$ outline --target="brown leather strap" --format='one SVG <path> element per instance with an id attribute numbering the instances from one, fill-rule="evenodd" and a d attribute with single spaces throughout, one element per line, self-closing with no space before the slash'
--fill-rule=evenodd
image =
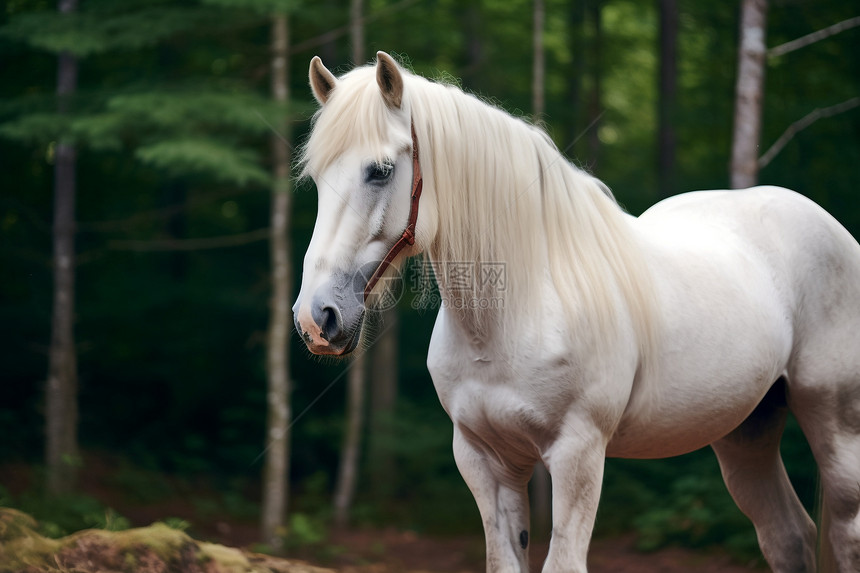
<path id="1" fill-rule="evenodd" d="M 419 160 L 419 149 L 414 124 L 412 122 L 411 129 L 413 148 L 412 152 L 413 176 L 410 211 L 407 225 L 401 236 L 390 249 L 369 280 L 364 291 L 364 298 L 365 302 L 378 281 L 402 249 L 409 245 L 413 245 L 415 241 L 415 230 L 419 206 L 419 202 L 423 187 L 423 180 Z"/>

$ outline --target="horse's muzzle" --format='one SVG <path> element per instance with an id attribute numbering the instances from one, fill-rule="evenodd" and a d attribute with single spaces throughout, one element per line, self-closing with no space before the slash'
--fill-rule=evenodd
<path id="1" fill-rule="evenodd" d="M 305 306 L 299 307 L 294 315 L 296 329 L 311 352 L 320 355 L 346 355 L 354 351 L 358 344 L 364 317 L 364 309 L 362 305 L 357 308 L 343 307 L 336 304 L 331 298 L 315 296 L 308 310 Z"/>

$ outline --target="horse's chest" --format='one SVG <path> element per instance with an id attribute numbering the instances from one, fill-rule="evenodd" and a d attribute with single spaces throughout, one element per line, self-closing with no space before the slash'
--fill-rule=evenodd
<path id="1" fill-rule="evenodd" d="M 521 389 L 481 382 L 466 382 L 448 394 L 445 406 L 455 426 L 467 440 L 506 467 L 531 467 L 540 457 L 542 451 L 553 441 L 564 414 L 560 411 L 554 414 L 535 402 L 530 394 Z"/>
<path id="2" fill-rule="evenodd" d="M 431 371 L 440 401 L 457 428 L 469 440 L 492 455 L 514 465 L 531 465 L 540 458 L 540 454 L 552 443 L 571 408 L 577 407 L 578 392 L 568 369 L 562 365 L 538 368 L 530 364 L 498 364 L 493 362 L 471 361 L 457 362 L 449 355 L 442 365 L 438 363 Z"/>
<path id="3" fill-rule="evenodd" d="M 428 366 L 441 403 L 457 428 L 470 441 L 499 457 L 524 463 L 534 463 L 558 436 L 568 416 L 594 406 L 595 396 L 582 381 L 581 365 L 564 342 L 564 337 L 541 337 L 526 329 L 521 332 L 523 342 L 517 348 L 517 352 L 504 353 L 495 345 L 481 346 L 462 334 L 450 321 L 443 308 L 438 317 L 428 353 Z"/>

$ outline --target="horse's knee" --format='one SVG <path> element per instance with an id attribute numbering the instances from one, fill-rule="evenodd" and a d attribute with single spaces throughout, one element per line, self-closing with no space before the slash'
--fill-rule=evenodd
<path id="1" fill-rule="evenodd" d="M 839 571 L 860 572 L 860 515 L 855 515 L 854 519 L 847 520 L 838 520 L 834 514 L 830 527 L 830 536 L 831 546 L 836 559 L 840 566 Z"/>
<path id="2" fill-rule="evenodd" d="M 777 573 L 815 573 L 817 531 L 811 521 L 804 524 L 787 524 L 791 529 L 785 529 L 778 527 L 770 530 L 766 533 L 759 528 L 759 541 L 760 547 L 773 571 Z"/>

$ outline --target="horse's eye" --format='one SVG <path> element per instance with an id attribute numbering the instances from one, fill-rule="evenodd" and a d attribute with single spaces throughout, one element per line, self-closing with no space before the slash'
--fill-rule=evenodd
<path id="1" fill-rule="evenodd" d="M 374 163 L 367 167 L 366 180 L 370 183 L 384 183 L 390 178 L 394 170 L 394 165 L 390 163 Z"/>

